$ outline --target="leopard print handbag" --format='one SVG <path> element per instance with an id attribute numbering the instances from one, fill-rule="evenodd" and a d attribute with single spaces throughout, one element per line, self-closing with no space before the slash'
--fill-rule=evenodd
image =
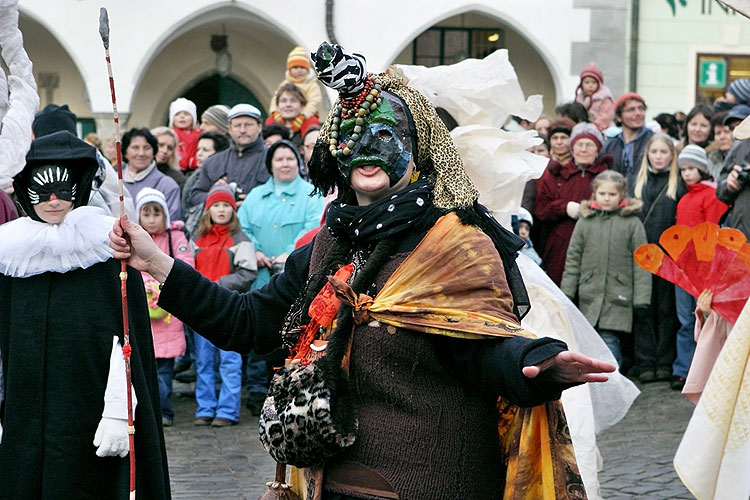
<path id="1" fill-rule="evenodd" d="M 276 461 L 302 468 L 321 464 L 335 454 L 354 443 L 357 425 L 352 406 L 347 377 L 340 365 L 332 365 L 326 357 L 322 357 L 306 365 L 301 364 L 287 365 L 277 370 L 273 377 L 259 420 L 259 433 L 262 444 Z"/>

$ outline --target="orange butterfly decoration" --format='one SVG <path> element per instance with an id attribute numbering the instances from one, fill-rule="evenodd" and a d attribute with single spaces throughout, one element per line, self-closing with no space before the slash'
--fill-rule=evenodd
<path id="1" fill-rule="evenodd" d="M 682 288 L 697 298 L 703 290 L 707 289 L 713 292 L 712 308 L 725 319 L 734 324 L 750 294 L 750 245 L 743 234 L 736 229 L 722 228 L 713 223 L 705 222 L 692 227 L 677 225 L 671 227 L 664 231 L 659 240 L 660 247 L 655 244 L 641 245 L 634 253 L 634 260 L 642 268 Z"/>

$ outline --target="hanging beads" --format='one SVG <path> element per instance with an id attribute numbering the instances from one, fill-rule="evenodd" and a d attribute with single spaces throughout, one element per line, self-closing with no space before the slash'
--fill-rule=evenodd
<path id="1" fill-rule="evenodd" d="M 349 156 L 361 137 L 366 116 L 375 111 L 382 101 L 380 96 L 381 88 L 380 81 L 376 78 L 369 77 L 362 91 L 351 99 L 340 99 L 334 108 L 329 135 L 329 150 L 332 156 L 336 157 Z M 340 128 L 342 121 L 355 116 L 355 124 L 353 132 L 346 143 L 340 143 Z"/>

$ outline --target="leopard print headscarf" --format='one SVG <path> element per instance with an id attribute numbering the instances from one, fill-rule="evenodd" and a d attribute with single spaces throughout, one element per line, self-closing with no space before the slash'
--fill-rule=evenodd
<path id="1" fill-rule="evenodd" d="M 381 83 L 382 89 L 390 92 L 402 99 L 409 109 L 414 121 L 417 132 L 417 152 L 415 159 L 416 170 L 426 175 L 434 187 L 434 203 L 438 208 L 449 209 L 464 207 L 471 207 L 478 198 L 478 191 L 465 171 L 461 159 L 448 131 L 428 99 L 418 91 L 406 85 L 402 79 L 392 74 L 382 73 L 376 76 Z M 310 167 L 311 173 L 315 169 L 337 169 L 335 159 L 329 154 L 329 133 L 333 118 L 332 111 L 322 126 Z"/>

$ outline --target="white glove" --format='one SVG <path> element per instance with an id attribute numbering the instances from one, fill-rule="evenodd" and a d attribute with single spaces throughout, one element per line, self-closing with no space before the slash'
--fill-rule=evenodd
<path id="1" fill-rule="evenodd" d="M 580 214 L 580 203 L 572 201 L 567 203 L 566 210 L 568 216 L 573 219 L 578 219 Z"/>
<path id="2" fill-rule="evenodd" d="M 104 407 L 101 420 L 95 433 L 93 444 L 98 448 L 96 454 L 100 457 L 117 456 L 124 457 L 128 454 L 129 448 L 127 417 L 127 390 L 125 368 L 125 362 L 123 358 L 123 351 L 118 339 L 115 335 L 113 341 L 113 347 L 111 352 L 108 379 L 104 397 Z M 137 400 L 134 389 L 132 389 L 132 406 L 134 416 L 137 404 Z"/>
<path id="3" fill-rule="evenodd" d="M 100 457 L 108 457 L 113 456 L 126 457 L 129 451 L 129 441 L 127 420 L 117 419 L 102 417 L 95 434 L 93 443 L 97 448 L 96 455 Z"/>

